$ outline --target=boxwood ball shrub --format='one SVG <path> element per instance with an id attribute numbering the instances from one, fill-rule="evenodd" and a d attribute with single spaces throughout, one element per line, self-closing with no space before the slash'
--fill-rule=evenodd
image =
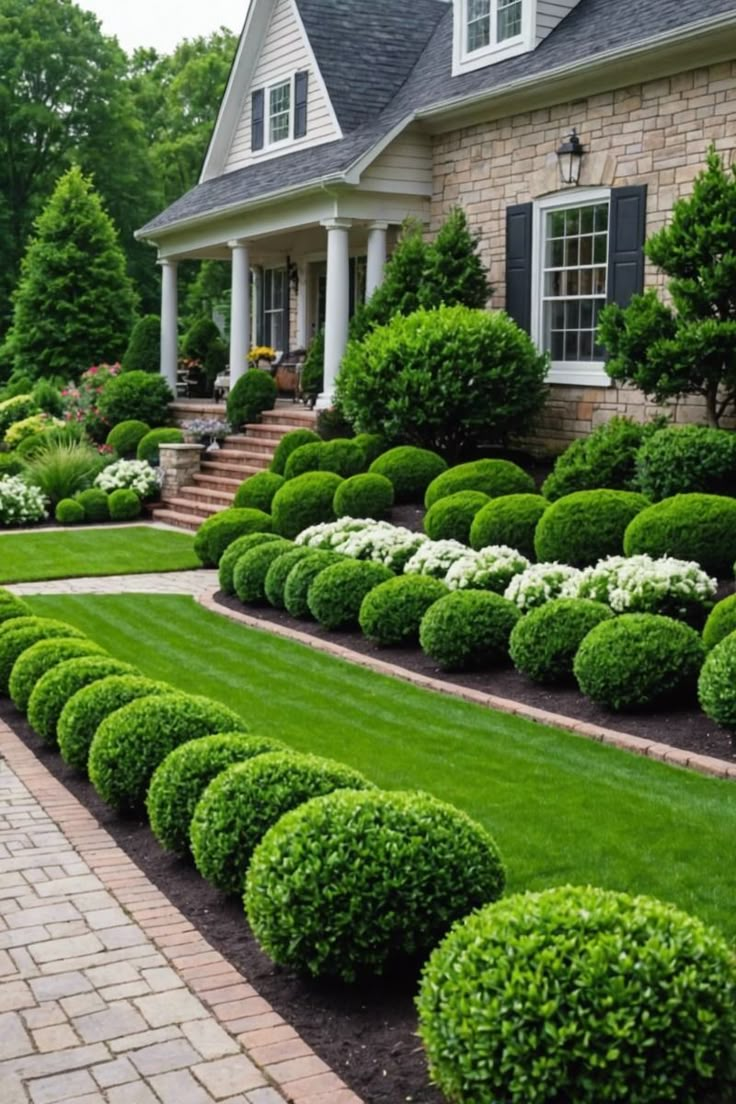
<path id="1" fill-rule="evenodd" d="M 150 426 L 161 426 L 167 421 L 169 414 L 168 406 L 174 397 L 166 381 L 161 375 L 138 370 L 133 370 L 111 377 L 105 384 L 99 399 L 98 406 L 101 416 L 112 426 L 128 420 L 139 420 Z"/>
<path id="2" fill-rule="evenodd" d="M 235 508 L 254 508 L 270 514 L 271 504 L 274 496 L 285 481 L 283 476 L 271 471 L 263 471 L 249 477 L 241 484 L 236 492 L 233 504 Z"/>
<path id="3" fill-rule="evenodd" d="M 139 517 L 142 511 L 142 503 L 136 492 L 128 488 L 120 488 L 111 492 L 108 498 L 110 521 L 126 521 L 133 520 Z"/>
<path id="4" fill-rule="evenodd" d="M 726 729 L 736 730 L 736 635 L 729 634 L 713 647 L 707 656 L 699 677 L 698 694 L 701 707 L 707 716 Z"/>
<path id="5" fill-rule="evenodd" d="M 228 546 L 222 555 L 218 567 L 218 578 L 220 587 L 225 595 L 235 595 L 235 589 L 233 577 L 234 568 L 238 560 L 245 552 L 260 545 L 273 541 L 282 540 L 275 533 L 253 533 L 237 538 Z"/>
<path id="6" fill-rule="evenodd" d="M 23 617 L 32 616 L 31 607 L 22 599 L 4 588 L 0 588 L 0 625 L 8 621 Z"/>
<path id="7" fill-rule="evenodd" d="M 439 500 L 430 507 L 425 515 L 423 525 L 426 533 L 433 541 L 446 540 L 455 540 L 465 544 L 469 543 L 471 530 L 475 517 L 489 501 L 488 496 L 481 492 L 468 490 L 455 493 Z"/>
<path id="8" fill-rule="evenodd" d="M 263 589 L 266 600 L 273 608 L 284 609 L 284 590 L 288 576 L 295 564 L 313 554 L 313 549 L 300 546 L 290 546 L 287 551 L 282 551 L 270 564 L 266 573 Z"/>
<path id="9" fill-rule="evenodd" d="M 483 493 L 491 498 L 514 494 L 532 494 L 535 490 L 534 479 L 518 465 L 510 461 L 499 459 L 483 459 L 453 466 L 435 478 L 427 488 L 425 495 L 425 506 L 429 508 L 441 499 L 462 491 L 472 490 Z"/>
<path id="10" fill-rule="evenodd" d="M 515 604 L 492 592 L 476 590 L 457 590 L 440 599 L 429 608 L 420 625 L 419 639 L 422 650 L 444 670 L 469 670 L 494 666 L 507 660 L 510 634 L 521 615 Z"/>
<path id="11" fill-rule="evenodd" d="M 36 733 L 50 746 L 56 746 L 58 721 L 67 702 L 79 690 L 91 683 L 115 675 L 134 675 L 138 673 L 133 666 L 108 656 L 91 654 L 64 660 L 46 672 L 36 683 L 29 698 L 27 713 L 29 723 Z"/>
<path id="12" fill-rule="evenodd" d="M 145 461 L 152 464 L 157 464 L 160 458 L 159 449 L 160 444 L 179 444 L 184 442 L 184 433 L 176 427 L 161 427 L 152 429 L 142 437 L 137 446 L 136 453 L 136 458 L 141 461 Z"/>
<path id="13" fill-rule="evenodd" d="M 449 1100 L 462 1104 L 547 1104 L 555 1100 L 583 1104 L 697 1104 L 734 1099 L 733 1039 L 736 1028 L 736 965 L 732 949 L 719 933 L 673 906 L 653 899 L 592 887 L 562 886 L 536 893 L 516 894 L 464 918 L 432 953 L 423 973 L 418 999 L 419 1033 L 427 1052 L 431 1076 Z"/>
<path id="14" fill-rule="evenodd" d="M 174 748 L 188 740 L 225 731 L 247 731 L 247 725 L 236 713 L 217 702 L 184 693 L 173 692 L 132 701 L 102 721 L 93 739 L 88 760 L 89 777 L 101 798 L 116 809 L 137 811 L 142 809 L 150 779 L 155 769 Z"/>
<path id="15" fill-rule="evenodd" d="M 120 458 L 131 459 L 135 457 L 138 444 L 150 431 L 151 427 L 145 422 L 135 419 L 129 419 L 119 423 L 110 430 L 106 439 L 106 444 L 112 447 Z"/>
<path id="16" fill-rule="evenodd" d="M 280 741 L 240 732 L 215 734 L 188 741 L 173 750 L 154 771 L 146 799 L 146 807 L 152 832 L 165 849 L 184 855 L 189 852 L 189 833 L 191 821 L 198 802 L 211 781 L 232 765 L 246 761 L 257 755 L 284 749 Z"/>
<path id="17" fill-rule="evenodd" d="M 654 614 L 624 614 L 595 626 L 583 640 L 575 657 L 573 670 L 581 692 L 598 704 L 616 711 L 646 707 L 665 699 L 669 702 L 685 699 L 693 693 L 704 658 L 705 650 L 700 635 L 688 625 L 674 619 Z"/>
<path id="18" fill-rule="evenodd" d="M 98 727 L 106 717 L 134 700 L 154 695 L 170 694 L 173 690 L 170 685 L 137 674 L 114 674 L 97 680 L 74 693 L 64 705 L 57 723 L 57 740 L 63 758 L 68 764 L 85 773 L 87 769 L 89 750 Z"/>
<path id="19" fill-rule="evenodd" d="M 533 559 L 535 555 L 534 538 L 537 524 L 549 505 L 548 501 L 540 495 L 520 493 L 501 496 L 493 499 L 482 507 L 475 515 L 470 529 L 469 542 L 474 549 L 479 550 L 490 545 L 505 545 L 516 549 L 528 558 Z"/>
<path id="20" fill-rule="evenodd" d="M 359 610 L 359 622 L 362 632 L 370 639 L 382 646 L 391 646 L 418 642 L 420 623 L 427 610 L 438 600 L 449 593 L 444 583 L 432 577 L 423 575 L 405 575 L 389 579 L 375 587 L 364 597 Z"/>
<path id="21" fill-rule="evenodd" d="M 504 866 L 493 838 L 463 812 L 427 794 L 365 790 L 337 792 L 311 800 L 288 813 L 266 834 L 253 856 L 247 873 L 245 903 L 249 922 L 259 944 L 276 963 L 316 976 L 334 976 L 350 982 L 360 975 L 385 974 L 399 961 L 423 959 L 456 920 L 481 905 L 494 901 L 502 894 L 505 882 Z"/>
<path id="22" fill-rule="evenodd" d="M 521 673 L 539 683 L 550 683 L 566 681 L 572 679 L 574 659 L 580 645 L 589 632 L 598 624 L 613 617 L 612 611 L 601 603 L 586 599 L 564 598 L 554 600 L 532 610 L 518 621 L 511 632 L 509 650 L 512 662 Z"/>
<path id="23" fill-rule="evenodd" d="M 736 630 L 736 594 L 731 594 L 716 604 L 711 611 L 707 619 L 702 633 L 704 644 L 707 650 L 711 650 L 726 637 Z"/>
<path id="24" fill-rule="evenodd" d="M 395 447 L 383 453 L 371 463 L 369 471 L 383 476 L 391 482 L 394 490 L 394 498 L 397 503 L 421 502 L 428 486 L 436 477 L 447 469 L 447 463 L 438 453 L 428 449 L 406 445 Z"/>
<path id="25" fill-rule="evenodd" d="M 608 422 L 594 430 L 587 437 L 576 440 L 557 458 L 553 470 L 542 486 L 542 492 L 551 502 L 578 491 L 602 488 L 622 490 L 644 489 L 638 487 L 636 475 L 636 456 L 641 445 L 652 428 L 625 417 L 614 416 Z"/>
<path id="26" fill-rule="evenodd" d="M 233 583 L 238 599 L 247 604 L 261 604 L 266 602 L 265 581 L 269 568 L 276 558 L 294 547 L 291 541 L 281 539 L 273 542 L 262 543 L 246 552 L 240 556 L 233 571 Z"/>
<path id="27" fill-rule="evenodd" d="M 237 538 L 254 533 L 269 533 L 272 529 L 271 517 L 260 510 L 249 508 L 229 508 L 213 515 L 204 521 L 197 531 L 194 541 L 194 552 L 205 567 L 217 567 L 224 552 Z"/>
<path id="28" fill-rule="evenodd" d="M 273 409 L 277 396 L 277 386 L 270 373 L 259 368 L 254 368 L 246 371 L 237 381 L 229 393 L 227 401 L 227 419 L 236 432 L 246 424 L 259 422 L 263 411 Z"/>
<path id="29" fill-rule="evenodd" d="M 308 594 L 312 583 L 323 570 L 344 560 L 340 554 L 325 550 L 310 550 L 311 554 L 293 566 L 287 577 L 284 587 L 284 606 L 288 613 L 295 618 L 312 618 L 308 603 Z"/>
<path id="30" fill-rule="evenodd" d="M 320 467 L 320 458 L 324 442 L 319 441 L 300 445 L 291 452 L 287 458 L 284 471 L 284 479 L 290 480 L 308 472 L 318 471 Z"/>
<path id="31" fill-rule="evenodd" d="M 730 431 L 701 426 L 690 425 L 679 427 L 672 426 L 658 430 L 643 443 L 636 456 L 636 464 L 638 484 L 642 492 L 655 502 L 683 493 L 705 493 L 721 495 L 732 495 L 736 493 L 736 435 Z"/>
<path id="32" fill-rule="evenodd" d="M 607 556 L 620 554 L 623 550 L 625 532 L 630 522 L 649 505 L 647 500 L 637 493 L 604 489 L 578 492 L 560 498 L 542 514 L 536 528 L 534 541 L 535 555 L 541 561 L 558 561 L 576 567 L 588 566 Z"/>
<path id="33" fill-rule="evenodd" d="M 293 540 L 303 529 L 315 524 L 335 520 L 333 505 L 334 494 L 341 482 L 341 477 L 332 472 L 315 472 L 306 473 L 288 481 L 275 495 L 272 504 L 273 530 L 282 536 Z"/>
<path id="34" fill-rule="evenodd" d="M 286 462 L 291 453 L 297 448 L 305 444 L 315 443 L 319 444 L 321 439 L 315 431 L 306 428 L 291 430 L 283 436 L 277 446 L 270 467 L 270 471 L 284 476 Z"/>
<path id="35" fill-rule="evenodd" d="M 9 680 L 9 694 L 18 709 L 25 711 L 32 691 L 40 678 L 48 671 L 65 660 L 95 654 L 102 654 L 105 650 L 93 641 L 78 637 L 42 639 L 24 651 L 17 659 L 12 669 Z"/>
<path id="36" fill-rule="evenodd" d="M 625 533 L 624 548 L 626 555 L 645 553 L 658 557 L 667 555 L 682 559 L 696 561 L 705 570 L 720 577 L 730 576 L 736 554 L 736 499 L 723 496 L 700 494 L 681 494 L 648 507 L 632 520 Z"/>
<path id="37" fill-rule="evenodd" d="M 52 619 L 29 616 L 7 620 L 0 625 L 0 694 L 7 697 L 9 690 L 9 681 L 14 664 L 25 650 L 41 640 L 62 637 L 84 638 L 84 634 L 79 630 L 64 622 Z"/>
<path id="38" fill-rule="evenodd" d="M 197 869 L 207 881 L 226 893 L 242 893 L 247 869 L 254 850 L 267 831 L 286 813 L 312 798 L 327 794 L 337 789 L 361 790 L 371 785 L 362 774 L 343 764 L 311 755 L 283 751 L 258 756 L 247 762 L 230 767 L 211 782 L 205 790 L 193 814 L 190 835 L 192 852 Z"/>
<path id="39" fill-rule="evenodd" d="M 378 520 L 385 518 L 389 513 L 394 502 L 394 493 L 393 484 L 384 476 L 374 473 L 365 472 L 345 479 L 336 489 L 333 501 L 333 507 L 336 517 L 372 518 Z"/>
<path id="40" fill-rule="evenodd" d="M 54 516 L 56 522 L 61 525 L 74 525 L 82 523 L 85 519 L 85 514 L 83 506 L 73 498 L 64 498 L 59 501 L 55 507 Z"/>
<path id="41" fill-rule="evenodd" d="M 334 472 L 344 478 L 352 477 L 366 469 L 367 465 L 364 449 L 354 439 L 337 437 L 325 442 L 320 450 L 319 459 L 320 470 Z"/>
<path id="42" fill-rule="evenodd" d="M 92 487 L 79 492 L 75 496 L 75 500 L 82 506 L 84 513 L 85 522 L 104 522 L 110 520 L 109 497 L 105 491 L 97 487 Z"/>
<path id="43" fill-rule="evenodd" d="M 393 577 L 393 573 L 384 565 L 370 561 L 345 560 L 328 567 L 315 578 L 309 587 L 307 601 L 310 614 L 324 627 L 330 629 L 345 629 L 357 626 L 362 602 L 371 589 Z"/>
<path id="44" fill-rule="evenodd" d="M 353 439 L 360 447 L 363 450 L 365 461 L 364 467 L 368 467 L 379 455 L 387 450 L 387 445 L 385 439 L 380 434 L 372 433 L 360 433 Z"/>

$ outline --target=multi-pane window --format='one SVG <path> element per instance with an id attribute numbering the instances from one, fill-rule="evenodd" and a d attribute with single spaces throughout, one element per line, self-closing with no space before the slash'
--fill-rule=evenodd
<path id="1" fill-rule="evenodd" d="M 291 81 L 286 81 L 273 86 L 269 90 L 269 144 L 274 144 L 289 138 L 291 129 Z"/>
<path id="2" fill-rule="evenodd" d="M 497 21 L 497 39 L 499 43 L 519 35 L 522 29 L 522 0 L 498 0 Z"/>
<path id="3" fill-rule="evenodd" d="M 484 48 L 501 44 L 520 35 L 522 31 L 523 0 L 466 0 L 467 52 L 471 53 Z"/>
<path id="4" fill-rule="evenodd" d="M 263 344 L 278 350 L 283 350 L 287 347 L 286 336 L 287 273 L 285 268 L 265 269 L 263 276 Z"/>
<path id="5" fill-rule="evenodd" d="M 489 46 L 491 41 L 491 0 L 467 0 L 467 51 L 471 52 Z"/>
<path id="6" fill-rule="evenodd" d="M 579 206 L 548 210 L 543 214 L 542 329 L 544 347 L 550 354 L 553 362 L 583 363 L 603 360 L 604 354 L 595 341 L 600 311 L 606 303 L 607 283 L 609 204 L 605 201 Z"/>

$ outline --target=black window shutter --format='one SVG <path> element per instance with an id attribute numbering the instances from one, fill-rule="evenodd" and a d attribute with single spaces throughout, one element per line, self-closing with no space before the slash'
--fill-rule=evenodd
<path id="1" fill-rule="evenodd" d="M 616 188 L 612 189 L 609 226 L 609 254 L 607 300 L 624 308 L 633 295 L 642 292 L 644 283 L 644 254 L 643 250 L 645 235 L 647 185 Z"/>
<path id="2" fill-rule="evenodd" d="M 532 241 L 532 224 L 533 206 L 531 202 L 507 208 L 506 217 L 506 312 L 526 333 L 531 331 Z"/>
<path id="3" fill-rule="evenodd" d="M 290 309 L 291 287 L 289 277 L 289 264 L 283 271 L 283 306 L 282 310 L 283 342 L 283 350 L 284 354 L 288 354 L 290 350 Z"/>
<path id="4" fill-rule="evenodd" d="M 252 93 L 251 102 L 251 149 L 255 151 L 264 148 L 264 107 L 265 97 L 263 89 L 258 89 Z"/>
<path id="5" fill-rule="evenodd" d="M 298 71 L 295 75 L 295 91 L 294 138 L 299 138 L 304 137 L 307 133 L 307 109 L 308 87 L 308 71 Z"/>

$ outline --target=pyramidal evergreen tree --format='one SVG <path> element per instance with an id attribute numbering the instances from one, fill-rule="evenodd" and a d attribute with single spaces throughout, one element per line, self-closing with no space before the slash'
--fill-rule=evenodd
<path id="1" fill-rule="evenodd" d="M 386 325 L 395 314 L 407 315 L 420 308 L 420 291 L 427 271 L 429 247 L 424 239 L 422 225 L 418 220 L 408 219 L 403 225 L 401 235 L 391 256 L 385 267 L 383 282 L 376 288 L 366 303 L 359 308 L 351 321 L 350 340 L 360 340 L 371 330 L 377 326 Z"/>
<path id="2" fill-rule="evenodd" d="M 478 239 L 471 234 L 464 210 L 454 207 L 440 229 L 434 241 L 427 249 L 427 262 L 423 281 L 419 291 L 420 306 L 430 309 L 443 305 L 460 305 L 480 309 L 485 307 L 492 293 L 486 269 L 478 255 Z"/>
<path id="3" fill-rule="evenodd" d="M 31 239 L 22 262 L 20 281 L 15 293 L 13 320 L 8 342 L 14 369 L 34 377 L 55 376 L 75 378 L 92 364 L 119 361 L 126 348 L 136 315 L 137 297 L 126 271 L 126 263 L 112 219 L 107 215 L 89 177 L 74 165 L 60 178 L 51 197 L 35 223 L 35 236 Z"/>

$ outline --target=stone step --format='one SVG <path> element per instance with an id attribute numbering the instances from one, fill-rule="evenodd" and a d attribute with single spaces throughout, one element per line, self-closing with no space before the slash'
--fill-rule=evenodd
<path id="1" fill-rule="evenodd" d="M 229 490 L 234 494 L 242 481 L 237 478 L 232 478 L 200 472 L 193 474 L 194 484 L 222 490 Z"/>
<path id="2" fill-rule="evenodd" d="M 240 477 L 241 482 L 248 475 L 264 470 L 262 466 L 257 467 L 249 463 L 244 463 L 236 464 L 229 462 L 212 462 L 208 461 L 203 463 L 201 469 L 203 473 L 215 475 L 219 475 L 231 478 Z"/>
<path id="3" fill-rule="evenodd" d="M 210 452 L 208 456 L 213 462 L 218 463 L 222 461 L 229 463 L 237 463 L 241 462 L 252 463 L 261 463 L 265 468 L 270 461 L 270 457 L 265 453 L 250 450 L 230 449 L 222 448 L 214 452 Z"/>
<path id="4" fill-rule="evenodd" d="M 177 493 L 177 497 L 186 499 L 193 502 L 207 504 L 215 504 L 220 509 L 228 508 L 233 505 L 234 492 L 231 488 L 224 490 L 197 484 L 181 487 Z"/>
<path id="5" fill-rule="evenodd" d="M 157 509 L 153 511 L 153 520 L 161 522 L 181 528 L 194 531 L 198 530 L 202 523 L 203 517 L 178 510 L 172 509 L 165 505 L 161 508 Z"/>
<path id="6" fill-rule="evenodd" d="M 235 449 L 244 451 L 261 453 L 270 457 L 273 451 L 273 440 L 270 438 L 266 440 L 249 436 L 231 436 L 224 439 L 223 446 L 228 449 Z"/>
<path id="7" fill-rule="evenodd" d="M 272 410 L 262 412 L 262 418 L 264 422 L 297 423 L 301 425 L 313 426 L 316 422 L 316 415 L 314 411 L 294 404 L 293 410 L 283 405 L 279 405 Z"/>
<path id="8" fill-rule="evenodd" d="M 273 423 L 271 424 L 246 424 L 244 428 L 246 434 L 250 437 L 264 441 L 272 441 L 275 446 L 285 434 L 292 431 L 297 428 L 311 428 L 307 426 L 302 427 L 298 426 Z"/>
<path id="9" fill-rule="evenodd" d="M 210 516 L 227 507 L 220 503 L 208 503 L 185 497 L 180 497 L 178 494 L 164 500 L 162 504 L 164 508 L 170 509 L 200 518 L 200 522 Z"/>
<path id="10" fill-rule="evenodd" d="M 175 401 L 169 404 L 169 409 L 175 421 L 184 421 L 199 418 L 217 418 L 221 420 L 226 420 L 226 405 L 212 400 L 202 399 L 201 400 Z"/>

